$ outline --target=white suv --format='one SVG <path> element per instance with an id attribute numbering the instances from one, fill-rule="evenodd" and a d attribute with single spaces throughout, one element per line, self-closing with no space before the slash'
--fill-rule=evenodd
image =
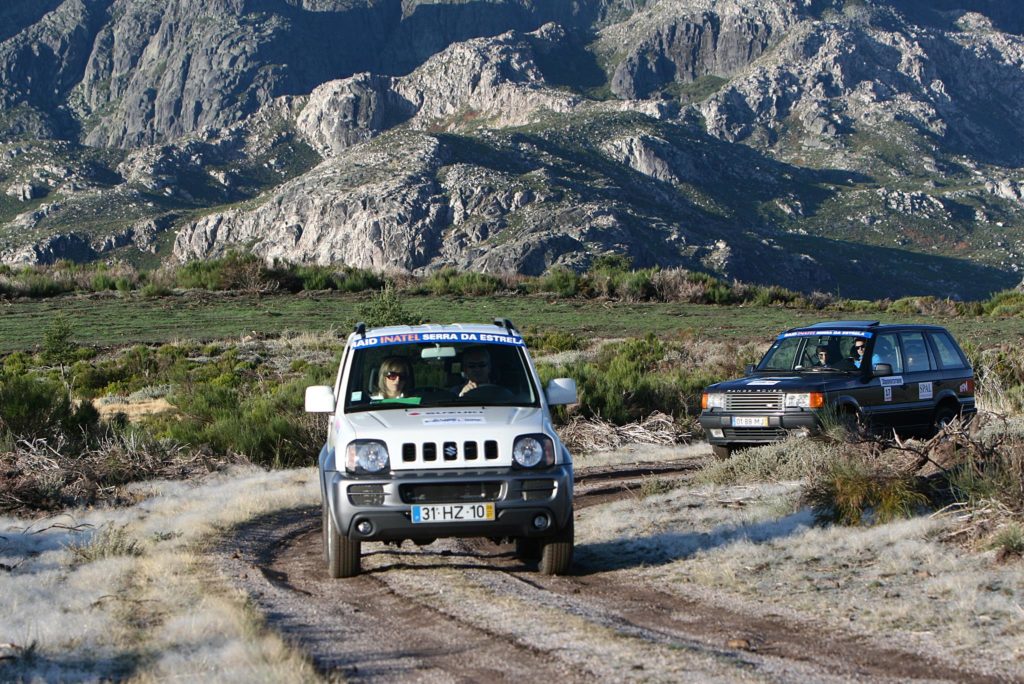
<path id="1" fill-rule="evenodd" d="M 438 537 L 485 537 L 496 541 L 515 540 L 517 554 L 523 561 L 539 561 L 540 572 L 559 575 L 569 569 L 573 551 L 572 458 L 552 427 L 549 406 L 576 402 L 576 383 L 568 378 L 554 379 L 543 389 L 522 337 L 508 320 L 497 319 L 493 325 L 425 325 L 367 329 L 360 323 L 349 337 L 334 386 L 314 386 L 306 388 L 305 411 L 331 414 L 326 443 L 319 457 L 325 556 L 330 577 L 350 577 L 360 573 L 361 541 L 429 543 Z"/>

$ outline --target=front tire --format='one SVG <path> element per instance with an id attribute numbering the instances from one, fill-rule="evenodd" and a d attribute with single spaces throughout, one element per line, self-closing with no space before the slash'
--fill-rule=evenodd
<path id="1" fill-rule="evenodd" d="M 346 578 L 358 575 L 361 570 L 361 542 L 351 540 L 340 534 L 325 500 L 322 505 L 323 511 L 323 532 L 325 553 L 328 575 L 332 578 Z"/>
<path id="2" fill-rule="evenodd" d="M 541 545 L 539 540 L 535 538 L 521 537 L 515 539 L 515 557 L 519 560 L 528 563 L 536 562 L 541 557 Z"/>
<path id="3" fill-rule="evenodd" d="M 712 452 L 714 457 L 720 460 L 725 460 L 731 457 L 732 453 L 732 448 L 727 445 L 712 445 Z"/>
<path id="4" fill-rule="evenodd" d="M 566 574 L 571 566 L 574 547 L 574 526 L 571 512 L 565 527 L 553 536 L 541 540 L 539 571 L 546 575 L 559 575 Z"/>

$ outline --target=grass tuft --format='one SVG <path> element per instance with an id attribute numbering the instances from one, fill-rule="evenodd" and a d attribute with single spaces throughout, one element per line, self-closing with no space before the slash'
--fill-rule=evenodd
<path id="1" fill-rule="evenodd" d="M 67 547 L 70 554 L 70 565 L 75 566 L 110 558 L 127 556 L 138 557 L 144 555 L 144 548 L 142 544 L 128 533 L 126 525 L 119 525 L 108 523 L 95 532 L 89 540 L 80 544 L 72 544 Z"/>

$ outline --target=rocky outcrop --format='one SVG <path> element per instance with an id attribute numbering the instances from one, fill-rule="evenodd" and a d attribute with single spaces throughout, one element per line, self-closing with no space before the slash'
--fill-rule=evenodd
<path id="1" fill-rule="evenodd" d="M 360 168 L 353 168 L 355 158 L 343 156 L 323 163 L 313 171 L 287 184 L 260 207 L 248 212 L 233 211 L 212 215 L 180 229 L 173 252 L 181 260 L 217 256 L 242 243 L 267 259 L 279 258 L 291 261 L 318 263 L 345 263 L 369 268 L 409 270 L 426 265 L 441 239 L 441 233 L 447 222 L 447 207 L 433 178 L 444 159 L 444 150 L 434 138 L 410 134 L 389 139 L 389 144 L 358 152 Z"/>
<path id="2" fill-rule="evenodd" d="M 516 33 L 507 33 L 494 38 L 473 40 L 451 46 L 405 77 L 395 78 L 366 74 L 328 83 L 315 89 L 298 119 L 297 127 L 321 154 L 333 154 L 383 131 L 405 122 L 418 129 L 457 129 L 463 125 L 502 127 L 525 125 L 542 112 L 568 112 L 578 105 L 580 98 L 546 88 L 542 75 L 534 60 L 531 42 Z M 549 40 L 552 33 L 560 31 L 557 27 L 544 27 L 543 32 Z"/>
<path id="3" fill-rule="evenodd" d="M 756 61 L 700 107 L 710 132 L 729 141 L 747 140 L 759 133 L 774 142 L 783 125 L 799 125 L 803 143 L 834 148 L 842 144 L 839 136 L 863 130 L 896 141 L 902 125 L 909 125 L 916 133 L 951 152 L 971 154 L 987 162 L 1018 165 L 1024 158 L 1024 112 L 1012 104 L 1024 90 L 1024 37 L 996 32 L 990 23 L 974 14 L 963 15 L 955 32 L 911 25 L 884 7 L 849 20 L 805 22 L 790 32 L 771 55 Z"/>
<path id="4" fill-rule="evenodd" d="M 604 30 L 599 45 L 614 56 L 615 66 L 610 79 L 610 90 L 620 97 L 629 99 L 646 98 L 672 83 L 686 84 L 708 75 L 727 77 L 736 73 L 754 61 L 794 23 L 796 3 L 726 0 L 721 2 L 685 0 L 663 0 L 650 11 L 636 15 L 630 20 Z"/>
<path id="5" fill-rule="evenodd" d="M 223 127 L 241 120 L 282 95 L 305 95 L 323 83 L 366 71 L 394 76 L 404 75 L 453 43 L 513 30 L 530 31 L 553 19 L 584 30 L 613 2 L 598 0 L 533 3 L 505 0 L 486 3 L 344 0 L 34 0 L 34 7 L 20 0 L 0 13 L 8 21 L 0 30 L 0 104 L 6 108 L 23 107 L 15 121 L 0 121 L 0 133 L 15 135 L 32 132 L 71 138 L 82 134 L 89 145 L 134 148 L 165 142 L 210 127 Z"/>

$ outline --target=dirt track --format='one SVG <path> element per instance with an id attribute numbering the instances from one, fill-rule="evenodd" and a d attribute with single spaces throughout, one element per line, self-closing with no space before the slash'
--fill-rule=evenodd
<path id="1" fill-rule="evenodd" d="M 963 671 L 860 635 L 825 629 L 815 621 L 774 613 L 765 605 L 737 607 L 705 596 L 684 597 L 629 581 L 628 576 L 578 564 L 572 577 L 543 577 L 516 560 L 510 546 L 497 546 L 486 540 L 442 540 L 426 547 L 364 544 L 364 575 L 347 581 L 326 578 L 321 548 L 319 508 L 305 508 L 258 519 L 238 529 L 216 549 L 215 557 L 224 575 L 251 595 L 272 626 L 309 655 L 320 671 L 358 681 L 591 681 L 595 678 L 644 681 L 1002 681 Z M 625 496 L 646 476 L 686 478 L 693 468 L 692 461 L 584 470 L 577 475 L 577 516 L 587 515 L 588 508 Z"/>

